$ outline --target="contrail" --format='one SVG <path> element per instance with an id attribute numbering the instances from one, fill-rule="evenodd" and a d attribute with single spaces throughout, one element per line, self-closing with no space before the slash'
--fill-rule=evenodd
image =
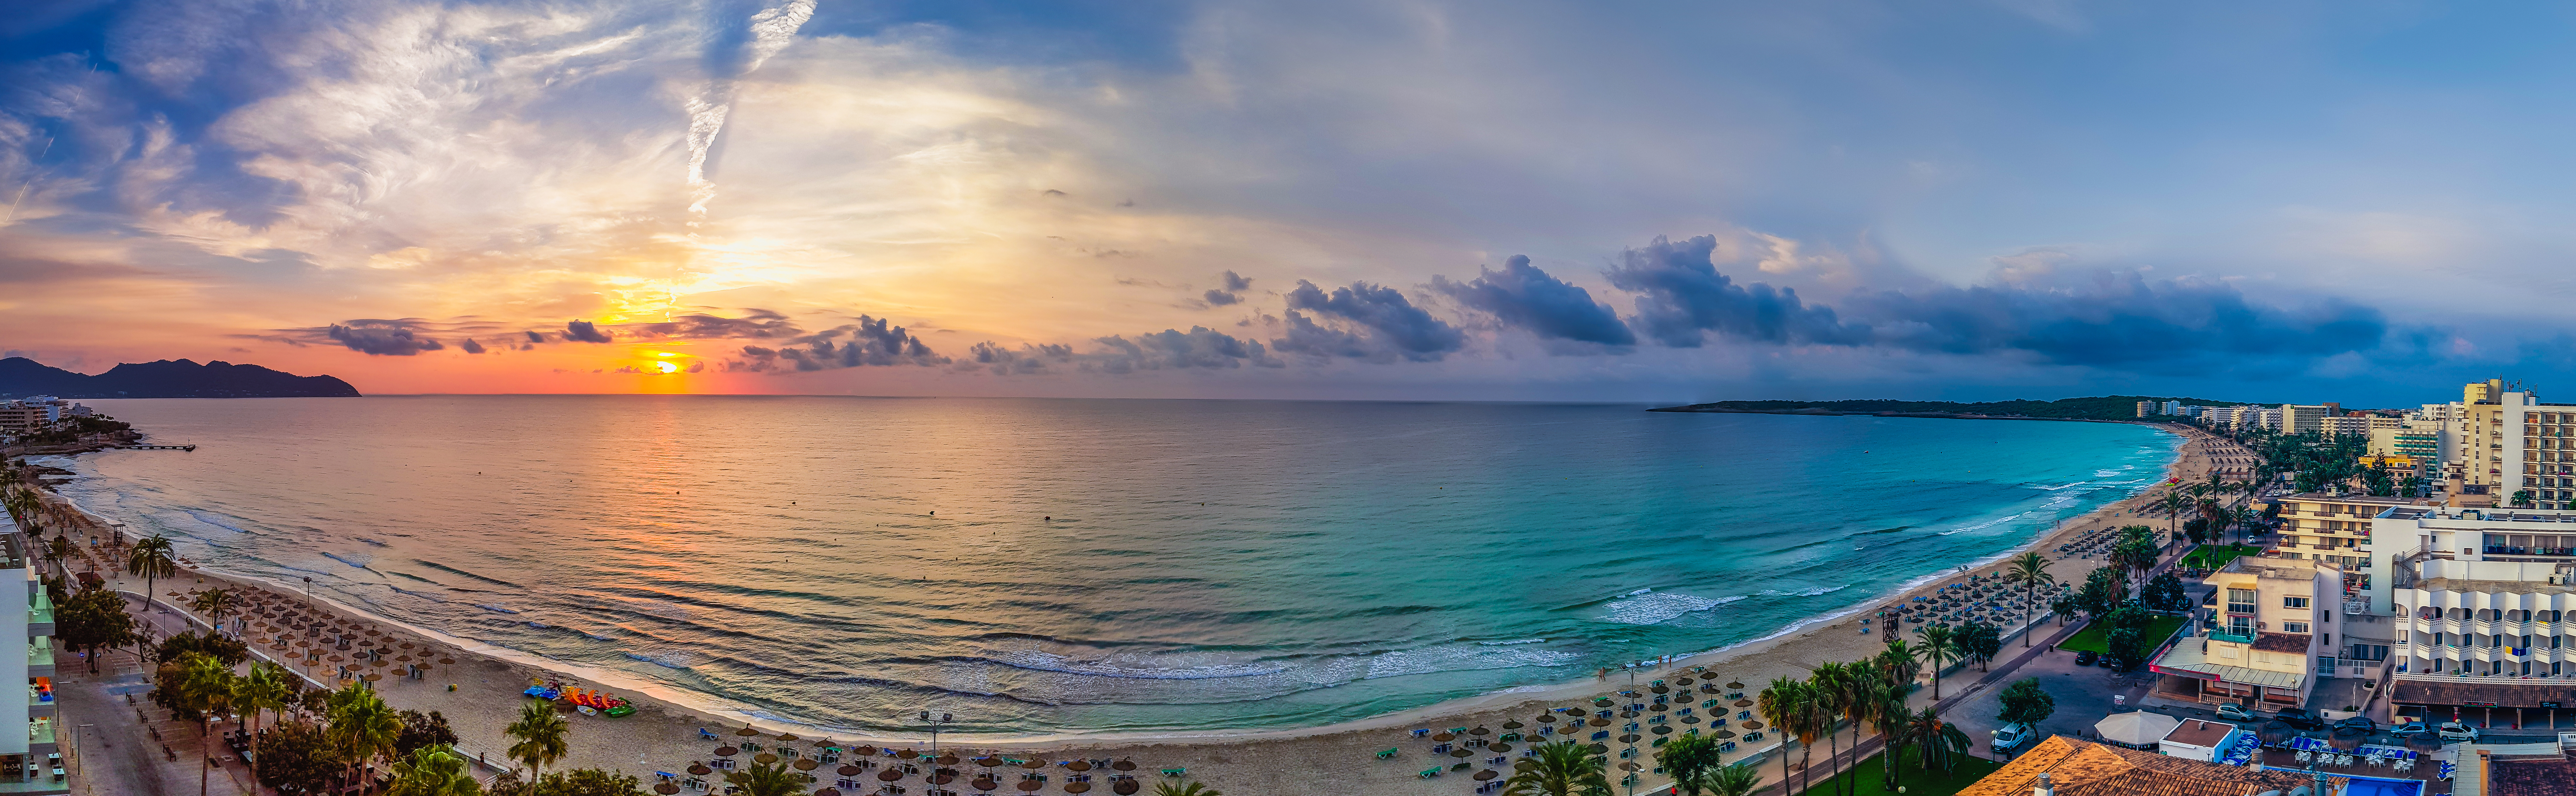
<path id="1" fill-rule="evenodd" d="M 704 220 L 707 206 L 715 194 L 715 185 L 705 177 L 705 162 L 712 144 L 724 126 L 737 79 L 751 72 L 792 42 L 796 31 L 813 16 L 817 0 L 786 0 L 778 5 L 766 8 L 750 17 L 748 27 L 750 39 L 745 45 L 741 67 L 732 74 L 716 77 L 697 98 L 691 98 L 686 107 L 691 119 L 687 139 L 689 148 L 688 181 L 692 194 L 688 225 L 695 228 Z"/>
<path id="2" fill-rule="evenodd" d="M 50 146 L 56 139 L 48 136 L 45 144 L 40 150 L 37 156 L 30 161 L 31 175 L 23 184 L 5 216 L 0 216 L 0 226 L 14 222 L 14 214 L 31 188 L 35 173 L 40 170 L 35 167 L 35 161 L 41 160 L 50 150 Z"/>

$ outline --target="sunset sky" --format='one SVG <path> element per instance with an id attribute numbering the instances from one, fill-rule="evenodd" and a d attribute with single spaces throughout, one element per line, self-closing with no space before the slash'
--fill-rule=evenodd
<path id="1" fill-rule="evenodd" d="M 698 392 L 1450 399 L 2000 398 L 2135 392 L 2391 405 L 2440 400 L 2456 381 L 2504 374 L 2573 396 L 2571 90 L 2576 88 L 2576 23 L 2562 7 L 2404 3 L 1522 3 L 856 2 L 845 0 L 526 2 L 41 1 L 0 21 L 0 350 L 78 371 L 180 356 L 337 375 L 368 392 Z"/>

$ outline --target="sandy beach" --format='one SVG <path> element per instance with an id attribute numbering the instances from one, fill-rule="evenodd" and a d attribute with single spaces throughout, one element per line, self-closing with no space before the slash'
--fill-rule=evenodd
<path id="1" fill-rule="evenodd" d="M 1378 717 L 1316 728 L 1234 733 L 1213 729 L 1184 736 L 996 740 L 942 736 L 940 748 L 1034 755 L 1048 761 L 1130 759 L 1148 790 L 1164 769 L 1186 769 L 1188 776 L 1234 796 L 1280 794 L 1463 794 L 1476 792 L 1474 774 L 1503 753 L 1481 752 L 1464 758 L 1431 755 L 1432 742 L 1408 735 L 1416 728 L 1486 727 L 1498 735 L 1507 721 L 1531 722 L 1539 713 L 1629 687 L 1630 673 L 1619 671 L 1601 679 L 1491 694 Z M 866 737 L 755 718 L 703 695 L 675 693 L 412 628 L 332 604 L 312 606 L 353 628 L 378 630 L 389 648 L 431 653 L 432 667 L 423 680 L 387 676 L 376 685 L 396 708 L 441 711 L 459 732 L 464 750 L 497 759 L 510 742 L 500 732 L 527 699 L 520 692 L 539 679 L 614 693 L 633 701 L 639 711 L 623 719 L 573 715 L 572 755 L 556 767 L 600 767 L 648 777 L 658 771 L 685 775 L 692 763 L 714 760 L 716 747 L 743 741 L 796 748 L 810 758 L 821 741 L 928 750 L 930 736 Z M 1816 664 L 1869 657 L 1883 645 L 1880 635 L 1860 632 L 1870 611 L 1968 576 L 1956 570 L 1900 593 L 1883 594 L 1852 607 L 1848 615 L 1819 619 L 1766 639 L 1680 660 L 1635 676 L 1636 687 L 1693 667 L 1705 667 L 1709 683 L 1741 682 L 1748 697 L 1777 676 L 1803 677 Z M 2081 531 L 2143 523 L 2165 528 L 2163 517 L 2147 518 L 2144 495 L 2107 505 L 2036 539 L 2031 546 L 2056 559 L 2051 570 L 2060 581 L 2076 581 L 2100 563 L 2053 552 Z M 2188 436 L 2166 475 L 2189 482 L 2205 477 L 2215 447 L 2230 444 L 2187 427 L 2159 426 Z M 272 591 L 271 605 L 302 605 L 304 599 L 284 584 L 240 583 L 215 573 L 191 570 L 160 582 L 162 593 L 239 585 Z M 1043 793 L 1063 793 L 1070 770 L 1049 764 Z M 1767 734 L 1732 757 L 1749 757 L 1778 743 Z M 816 768 L 817 789 L 836 785 L 835 764 Z M 874 769 L 857 778 L 863 786 L 842 793 L 878 793 Z M 1418 772 L 1470 762 L 1470 769 L 1423 779 Z M 253 649 L 305 670 L 273 645 L 261 643 Z M 1000 792 L 1017 792 L 1018 769 L 1005 769 Z M 926 790 L 920 776 L 897 782 L 915 795 Z M 110 584 L 140 593 L 141 579 L 110 579 Z M 1097 792 L 1110 792 L 1108 771 L 1094 771 Z M 1763 772 L 1775 779 L 1780 769 L 1776 757 L 1763 757 Z M 1663 787 L 1665 779 L 1648 775 L 1636 792 Z M 747 724 L 763 734 L 759 739 L 733 734 Z M 963 777 L 947 789 L 974 793 Z M 960 767 L 968 776 L 985 770 L 970 763 Z M 254 626 L 249 638 L 275 638 Z M 798 741 L 778 741 L 780 733 L 795 733 Z M 747 765 L 752 752 L 735 756 Z"/>

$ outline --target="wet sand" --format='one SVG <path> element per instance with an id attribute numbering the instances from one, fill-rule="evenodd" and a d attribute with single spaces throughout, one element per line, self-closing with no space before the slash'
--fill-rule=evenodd
<path id="1" fill-rule="evenodd" d="M 1479 784 L 1470 777 L 1498 754 L 1486 751 L 1467 758 L 1432 757 L 1430 741 L 1409 737 L 1414 728 L 1488 727 L 1499 733 L 1509 719 L 1529 723 L 1546 708 L 1568 707 L 1628 686 L 1630 674 L 1480 696 L 1363 720 L 1305 729 L 1229 732 L 1219 729 L 1165 736 L 997 741 L 942 736 L 941 749 L 1031 753 L 1048 761 L 1131 758 L 1147 792 L 1165 769 L 1187 769 L 1187 776 L 1235 796 L 1274 794 L 1471 794 Z M 381 629 L 390 645 L 406 642 L 457 661 L 454 665 L 435 664 L 423 681 L 387 677 L 376 685 L 396 708 L 440 711 L 452 723 L 468 753 L 483 753 L 497 765 L 509 741 L 501 733 L 527 700 L 520 692 L 539 679 L 615 693 L 636 703 L 635 715 L 619 718 L 572 715 L 571 755 L 553 767 L 601 767 L 651 778 L 659 770 L 683 775 L 692 762 L 709 761 L 718 745 L 749 741 L 776 747 L 781 731 L 803 737 L 787 744 L 812 757 L 816 740 L 928 750 L 930 735 L 862 737 L 773 721 L 748 719 L 764 737 L 737 737 L 749 714 L 702 695 L 666 691 L 467 641 L 427 633 L 335 605 L 314 605 L 353 627 Z M 1710 683 L 1742 682 L 1748 698 L 1776 676 L 1803 677 L 1819 662 L 1864 659 L 1883 646 L 1880 636 L 1859 631 L 1878 606 L 1904 601 L 1969 575 L 1963 572 L 1851 608 L 1854 615 L 1821 620 L 1778 636 L 1672 662 L 1670 667 L 1634 675 L 1637 686 L 1691 667 L 1707 667 Z M 2162 517 L 2143 517 L 2148 501 L 2142 495 L 2103 507 L 2035 541 L 2033 547 L 2058 560 L 2055 548 L 2082 531 L 2135 523 L 2166 527 Z M 2203 477 L 2209 464 L 2208 436 L 2187 428 L 2166 427 L 2192 435 L 2167 474 L 2188 483 Z M 190 570 L 160 583 L 163 592 L 236 585 L 234 579 Z M 2059 581 L 2078 581 L 2101 561 L 2065 557 L 2050 566 Z M 1044 794 L 1061 794 L 1069 771 L 1050 764 Z M 1728 759 L 1747 758 L 1779 742 L 1767 733 Z M 279 603 L 301 604 L 303 599 L 282 585 L 238 584 L 273 589 Z M 1944 681 L 1945 694 L 1974 680 L 1955 667 Z M 835 764 L 817 768 L 818 788 L 836 785 Z M 1016 793 L 1017 769 L 1005 769 L 999 793 Z M 1777 757 L 1762 757 L 1766 780 L 1778 779 Z M 860 788 L 843 793 L 876 793 L 878 781 L 863 774 Z M 1095 793 L 1109 793 L 1107 772 L 1093 772 Z M 916 795 L 927 789 L 917 775 L 898 782 Z M 1646 775 L 1636 792 L 1661 788 L 1665 778 Z M 110 583 L 138 593 L 143 583 L 117 576 Z M 294 664 L 268 645 L 253 645 L 258 652 Z M 1640 741 L 1640 764 L 1651 769 L 1650 750 Z M 1438 765 L 1444 775 L 1426 780 L 1417 774 Z M 946 788 L 973 794 L 964 777 Z M 1472 763 L 1468 771 L 1444 771 L 1459 761 Z M 1374 757 L 1390 747 L 1399 751 L 1391 760 Z M 960 769 L 970 775 L 984 769 L 967 763 Z M 718 740 L 701 739 L 700 729 L 717 733 Z M 1678 703 L 1696 705 L 1703 694 Z"/>

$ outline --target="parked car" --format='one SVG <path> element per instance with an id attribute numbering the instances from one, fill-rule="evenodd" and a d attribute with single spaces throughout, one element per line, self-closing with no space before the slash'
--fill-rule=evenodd
<path id="1" fill-rule="evenodd" d="M 2473 743 L 2477 742 L 2479 737 L 2479 731 L 2475 728 L 2456 722 L 2445 722 L 2439 726 L 2437 732 L 2440 738 L 2445 741 L 2463 741 Z"/>
<path id="2" fill-rule="evenodd" d="M 2354 716 L 2335 721 L 2332 726 L 2336 729 L 2351 728 L 2357 728 L 2366 732 L 2376 732 L 2377 728 L 2374 722 L 2364 716 Z"/>
<path id="3" fill-rule="evenodd" d="M 2095 652 L 2090 650 L 2078 651 L 2075 661 L 2076 665 L 2081 666 L 2090 666 L 2094 664 L 2100 656 Z"/>
<path id="4" fill-rule="evenodd" d="M 2327 724 L 2304 709 L 2295 707 L 2280 709 L 2274 717 L 2299 730 L 2311 731 L 2325 729 Z"/>
<path id="5" fill-rule="evenodd" d="M 2116 671 L 2125 671 L 2132 667 L 2125 659 L 2106 655 L 2099 660 L 2102 667 Z"/>
<path id="6" fill-rule="evenodd" d="M 1998 753 L 2010 751 L 2028 742 L 2035 734 L 2027 724 L 2016 723 L 1991 731 L 1991 745 L 1993 750 Z"/>
<path id="7" fill-rule="evenodd" d="M 2402 739 L 2431 732 L 2431 728 L 2421 721 L 2410 721 L 2401 726 L 2395 727 L 2390 731 L 2392 735 Z"/>
<path id="8" fill-rule="evenodd" d="M 2233 704 L 2222 704 L 2217 708 L 2216 712 L 2219 717 L 2235 721 L 2252 721 L 2257 718 L 2254 714 L 2241 706 Z"/>

